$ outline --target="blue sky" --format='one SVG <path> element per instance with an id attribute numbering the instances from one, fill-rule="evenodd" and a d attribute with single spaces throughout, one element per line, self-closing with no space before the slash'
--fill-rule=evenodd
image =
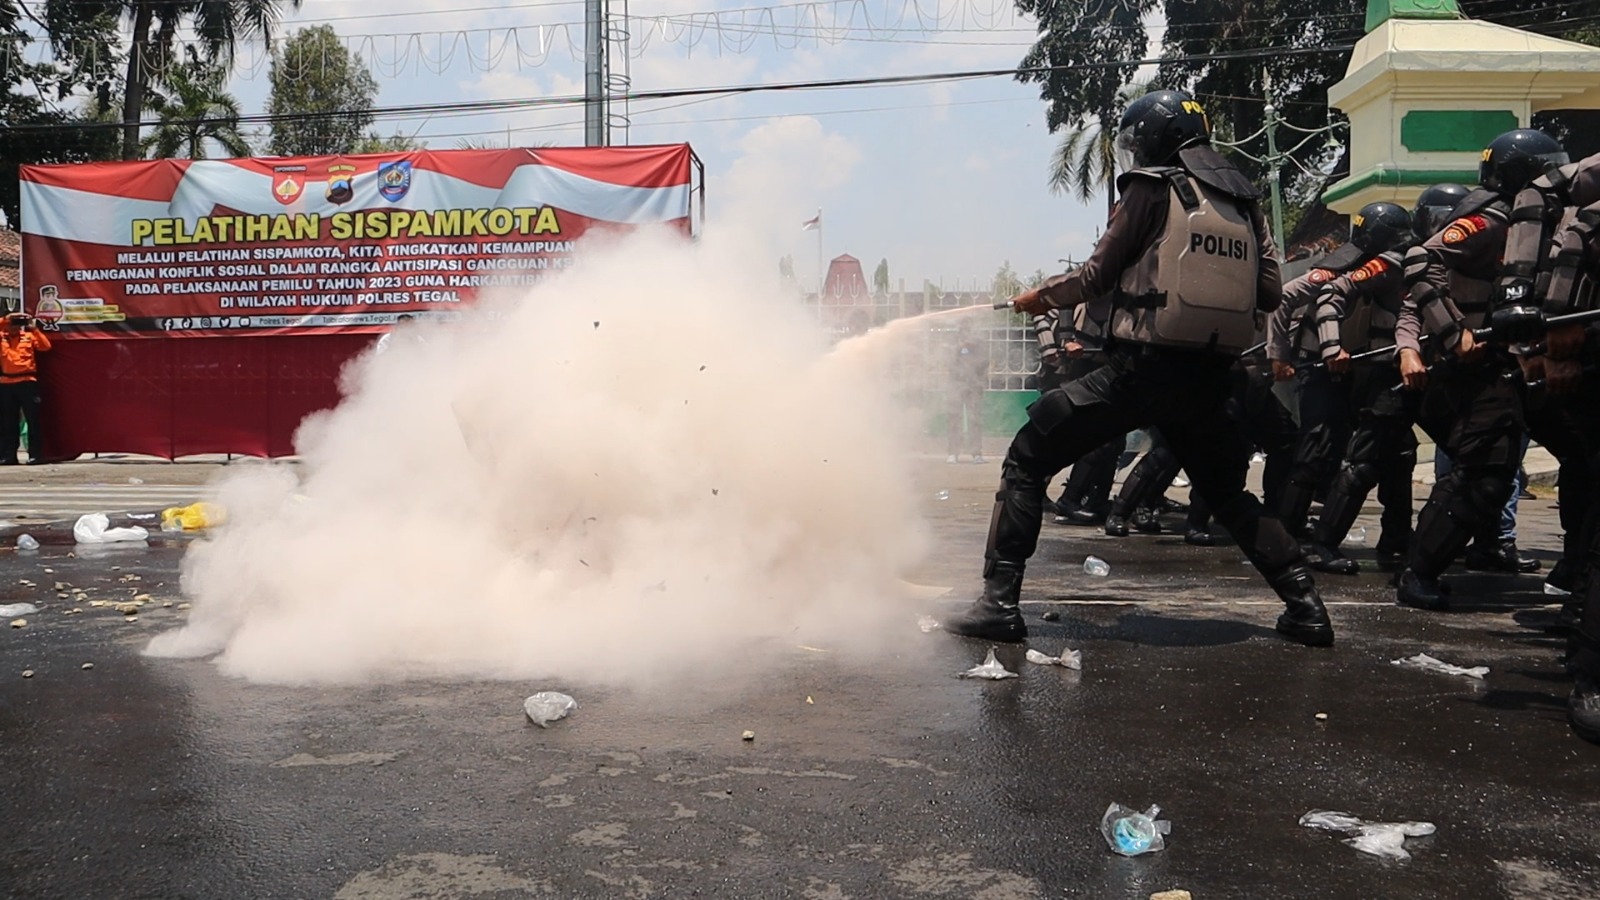
<path id="1" fill-rule="evenodd" d="M 712 214 L 737 210 L 742 225 L 765 229 L 774 255 L 792 252 L 803 283 L 816 266 L 816 238 L 799 225 L 822 208 L 825 256 L 853 253 L 870 269 L 887 257 L 893 278 L 915 290 L 925 277 L 951 288 L 985 282 L 1006 259 L 1020 272 L 1059 269 L 1058 257 L 1085 255 L 1103 218 L 1103 199 L 1086 205 L 1050 194 L 1044 181 L 1055 136 L 1048 135 L 1036 89 L 1003 77 L 954 84 L 758 94 L 696 102 L 660 101 L 634 104 L 631 143 L 691 142 L 706 164 Z M 1033 36 L 1033 23 L 1016 15 L 1006 0 L 871 0 L 779 6 L 764 17 L 727 11 L 751 8 L 747 0 L 635 0 L 629 11 L 635 17 L 674 16 L 672 20 L 638 29 L 631 75 L 636 91 L 1007 67 L 1019 62 Z M 371 0 L 308 0 L 301 11 L 284 15 L 283 32 L 308 24 L 330 24 L 366 57 L 381 87 L 379 105 L 581 94 L 583 70 L 571 49 L 582 41 L 582 4 L 536 0 L 386 0 L 376 14 Z M 462 136 L 513 143 L 582 143 L 582 110 L 566 108 L 379 123 L 384 134 L 399 128 L 437 148 L 452 148 Z M 232 86 L 246 113 L 264 110 L 268 80 L 261 50 L 242 48 Z M 815 38 L 818 23 L 857 22 L 833 45 Z M 768 22 L 792 33 L 797 16 L 809 38 L 773 40 Z M 688 14 L 723 11 L 719 30 Z M 514 26 L 524 53 L 500 51 Z M 550 51 L 540 60 L 536 51 L 541 24 Z M 920 21 L 941 28 L 935 33 L 912 31 Z"/>

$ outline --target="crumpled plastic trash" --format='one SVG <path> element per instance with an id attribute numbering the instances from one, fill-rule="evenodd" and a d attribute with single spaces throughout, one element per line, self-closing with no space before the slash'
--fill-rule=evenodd
<path id="1" fill-rule="evenodd" d="M 564 718 L 579 705 L 574 698 L 564 693 L 547 691 L 533 694 L 524 701 L 525 712 L 530 720 L 541 727 L 548 727 L 549 723 Z"/>
<path id="2" fill-rule="evenodd" d="M 1063 650 L 1059 657 L 1053 657 L 1039 651 L 1030 649 L 1026 652 L 1025 657 L 1028 662 L 1042 665 L 1059 666 L 1073 670 L 1082 670 L 1081 651 L 1068 648 Z"/>
<path id="3" fill-rule="evenodd" d="M 150 533 L 140 526 L 109 528 L 109 517 L 103 513 L 84 514 L 75 524 L 73 530 L 75 541 L 80 544 L 95 544 L 145 541 Z"/>
<path id="4" fill-rule="evenodd" d="M 22 534 L 17 539 L 16 544 L 17 550 L 29 551 L 38 550 L 40 546 L 39 541 L 29 534 Z"/>
<path id="5" fill-rule="evenodd" d="M 201 530 L 223 524 L 226 520 L 226 511 L 221 505 L 204 502 L 198 502 L 185 507 L 168 508 L 162 511 L 162 531 L 168 532 Z"/>
<path id="6" fill-rule="evenodd" d="M 919 617 L 918 622 L 919 629 L 924 633 L 930 633 L 941 628 L 939 621 L 930 616 L 924 615 Z"/>
<path id="7" fill-rule="evenodd" d="M 997 660 L 994 649 L 990 648 L 982 664 L 973 667 L 961 673 L 959 677 L 994 680 L 1000 680 L 1019 677 L 1018 674 L 1007 669 Z"/>
<path id="8" fill-rule="evenodd" d="M 1110 571 L 1110 565 L 1103 560 L 1097 557 L 1091 555 L 1086 558 L 1083 564 L 1083 569 L 1086 574 L 1096 577 L 1104 577 L 1109 575 Z"/>
<path id="9" fill-rule="evenodd" d="M 1156 819 L 1161 808 L 1154 804 L 1142 813 L 1114 802 L 1108 808 L 1101 821 L 1101 831 L 1111 849 L 1118 854 L 1131 857 L 1164 849 L 1164 836 L 1170 833 L 1171 821 Z"/>
<path id="10" fill-rule="evenodd" d="M 1363 525 L 1350 529 L 1342 543 L 1343 546 L 1349 546 L 1354 547 L 1365 546 L 1368 535 L 1367 529 Z"/>
<path id="11" fill-rule="evenodd" d="M 1466 668 L 1446 663 L 1427 654 L 1420 653 L 1415 656 L 1401 659 L 1392 660 L 1392 664 L 1399 666 L 1452 675 L 1459 675 L 1478 679 L 1482 679 L 1491 671 L 1485 666 Z"/>
<path id="12" fill-rule="evenodd" d="M 35 605 L 28 603 L 18 603 L 14 604 L 0 605 L 0 618 L 11 618 L 35 614 L 40 611 Z"/>
<path id="13" fill-rule="evenodd" d="M 1419 837 L 1433 834 L 1437 831 L 1433 823 L 1412 821 L 1395 823 L 1368 822 L 1344 812 L 1321 810 L 1307 812 L 1298 822 L 1303 826 L 1350 834 L 1343 842 L 1361 852 L 1396 860 L 1407 860 L 1411 856 L 1403 847 L 1406 837 Z"/>

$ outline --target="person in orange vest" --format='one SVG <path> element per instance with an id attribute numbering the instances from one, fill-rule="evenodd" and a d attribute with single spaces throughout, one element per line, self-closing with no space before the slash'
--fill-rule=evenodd
<path id="1" fill-rule="evenodd" d="M 30 436 L 30 463 L 43 462 L 37 448 L 42 432 L 41 405 L 36 354 L 51 350 L 51 342 L 34 320 L 24 313 L 13 313 L 6 316 L 0 335 L 0 465 L 16 465 L 20 438 L 19 415 L 26 415 Z"/>

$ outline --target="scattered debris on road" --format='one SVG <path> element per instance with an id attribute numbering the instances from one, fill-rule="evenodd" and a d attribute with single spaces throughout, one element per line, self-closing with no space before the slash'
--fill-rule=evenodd
<path id="1" fill-rule="evenodd" d="M 578 704 L 574 698 L 564 693 L 547 691 L 534 694 L 525 699 L 524 708 L 527 716 L 533 723 L 542 727 L 548 727 L 549 723 L 565 718 Z"/>
<path id="2" fill-rule="evenodd" d="M 1081 651 L 1065 648 L 1059 656 L 1051 656 L 1036 650 L 1030 649 L 1026 652 L 1025 657 L 1028 662 L 1048 666 L 1058 666 L 1073 670 L 1081 670 L 1082 666 L 1081 657 Z"/>
<path id="3" fill-rule="evenodd" d="M 1468 668 L 1452 665 L 1426 654 L 1419 653 L 1415 656 L 1401 659 L 1391 660 L 1393 665 L 1451 675 L 1459 675 L 1479 679 L 1483 679 L 1489 672 L 1489 668 L 1485 666 L 1479 666 Z"/>
<path id="4" fill-rule="evenodd" d="M 1156 820 L 1161 808 L 1154 804 L 1142 813 L 1114 802 L 1108 808 L 1102 819 L 1101 831 L 1112 851 L 1125 856 L 1135 856 L 1164 849 L 1164 836 L 1170 833 L 1171 824 L 1168 820 Z"/>
<path id="5" fill-rule="evenodd" d="M 1354 835 L 1343 842 L 1361 852 L 1396 860 L 1410 859 L 1410 854 L 1403 846 L 1406 838 L 1432 835 L 1437 830 L 1433 823 L 1412 821 L 1394 823 L 1368 822 L 1344 812 L 1324 810 L 1313 810 L 1302 816 L 1299 821 L 1302 826 Z"/>
<path id="6" fill-rule="evenodd" d="M 984 662 L 961 673 L 959 677 L 979 679 L 1000 680 L 1019 677 L 1018 674 L 1007 669 L 997 660 L 994 649 L 992 648 L 988 651 Z"/>

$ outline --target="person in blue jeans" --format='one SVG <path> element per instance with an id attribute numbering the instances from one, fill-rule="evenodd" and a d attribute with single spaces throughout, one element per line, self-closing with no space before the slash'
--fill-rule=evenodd
<path id="1" fill-rule="evenodd" d="M 1539 560 L 1521 554 L 1517 547 L 1516 524 L 1519 500 L 1526 486 L 1526 475 L 1520 461 L 1527 451 L 1529 440 L 1525 433 L 1520 442 L 1518 467 L 1513 482 L 1513 491 L 1501 511 L 1494 534 L 1476 536 L 1465 555 L 1464 562 L 1468 570 L 1528 574 L 1539 572 L 1542 566 Z M 1434 459 L 1435 480 L 1443 479 L 1451 470 L 1454 464 L 1444 451 L 1436 448 Z"/>

